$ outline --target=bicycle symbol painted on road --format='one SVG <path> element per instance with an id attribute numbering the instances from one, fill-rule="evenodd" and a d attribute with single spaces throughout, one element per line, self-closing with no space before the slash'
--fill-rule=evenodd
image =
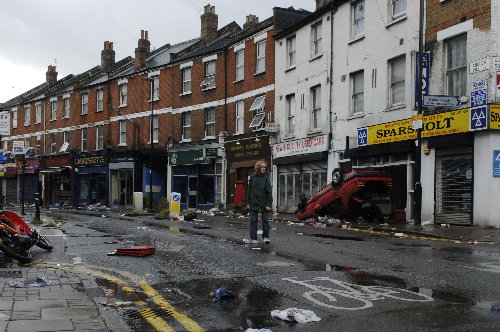
<path id="1" fill-rule="evenodd" d="M 304 280 L 300 281 L 295 278 L 283 278 L 283 280 L 304 286 L 310 290 L 303 294 L 304 297 L 315 304 L 329 308 L 341 310 L 359 310 L 369 308 L 373 306 L 373 301 L 385 299 L 392 299 L 415 302 L 428 302 L 433 301 L 432 297 L 427 295 L 413 292 L 409 290 L 398 288 L 378 286 L 364 286 L 325 277 L 316 277 L 311 280 Z M 312 283 L 321 283 L 321 285 L 316 285 Z"/>

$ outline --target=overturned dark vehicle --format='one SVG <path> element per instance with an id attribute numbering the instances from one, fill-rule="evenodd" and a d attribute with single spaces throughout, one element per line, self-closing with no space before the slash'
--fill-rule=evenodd
<path id="1" fill-rule="evenodd" d="M 351 219 L 361 217 L 367 221 L 381 221 L 387 216 L 383 214 L 384 207 L 390 205 L 390 197 L 392 186 L 392 176 L 388 173 L 382 171 L 370 170 L 354 170 L 348 173 L 344 173 L 341 169 L 335 169 L 333 172 L 332 182 L 326 187 L 316 194 L 309 198 L 301 195 L 300 202 L 295 213 L 298 218 L 303 220 L 311 217 L 324 216 Z"/>

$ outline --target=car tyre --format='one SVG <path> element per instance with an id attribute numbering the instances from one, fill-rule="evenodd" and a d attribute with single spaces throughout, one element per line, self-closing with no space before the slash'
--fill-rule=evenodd
<path id="1" fill-rule="evenodd" d="M 336 189 L 340 188 L 343 182 L 344 177 L 344 173 L 342 169 L 338 168 L 337 168 L 333 170 L 332 175 L 332 180 L 331 184 L 332 188 Z"/>

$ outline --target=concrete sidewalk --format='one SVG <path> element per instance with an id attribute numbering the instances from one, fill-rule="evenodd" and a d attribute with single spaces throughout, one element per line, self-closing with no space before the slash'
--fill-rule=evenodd
<path id="1" fill-rule="evenodd" d="M 97 305 L 96 301 L 100 296 L 105 297 L 104 291 L 100 289 L 92 278 L 72 271 L 33 266 L 16 266 L 12 263 L 12 267 L 0 269 L 0 330 L 9 332 L 74 331 L 128 331 L 129 329 L 115 309 Z M 16 288 L 8 284 L 11 282 L 17 283 L 28 280 L 35 280 L 40 277 L 53 284 L 41 287 Z"/>

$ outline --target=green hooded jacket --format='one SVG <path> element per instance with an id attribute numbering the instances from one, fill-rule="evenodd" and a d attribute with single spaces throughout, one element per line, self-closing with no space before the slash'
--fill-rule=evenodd
<path id="1" fill-rule="evenodd" d="M 257 210 L 266 211 L 266 206 L 272 207 L 272 189 L 270 180 L 267 174 L 253 174 L 250 178 L 247 190 L 246 202 L 250 205 L 250 210 Z"/>

